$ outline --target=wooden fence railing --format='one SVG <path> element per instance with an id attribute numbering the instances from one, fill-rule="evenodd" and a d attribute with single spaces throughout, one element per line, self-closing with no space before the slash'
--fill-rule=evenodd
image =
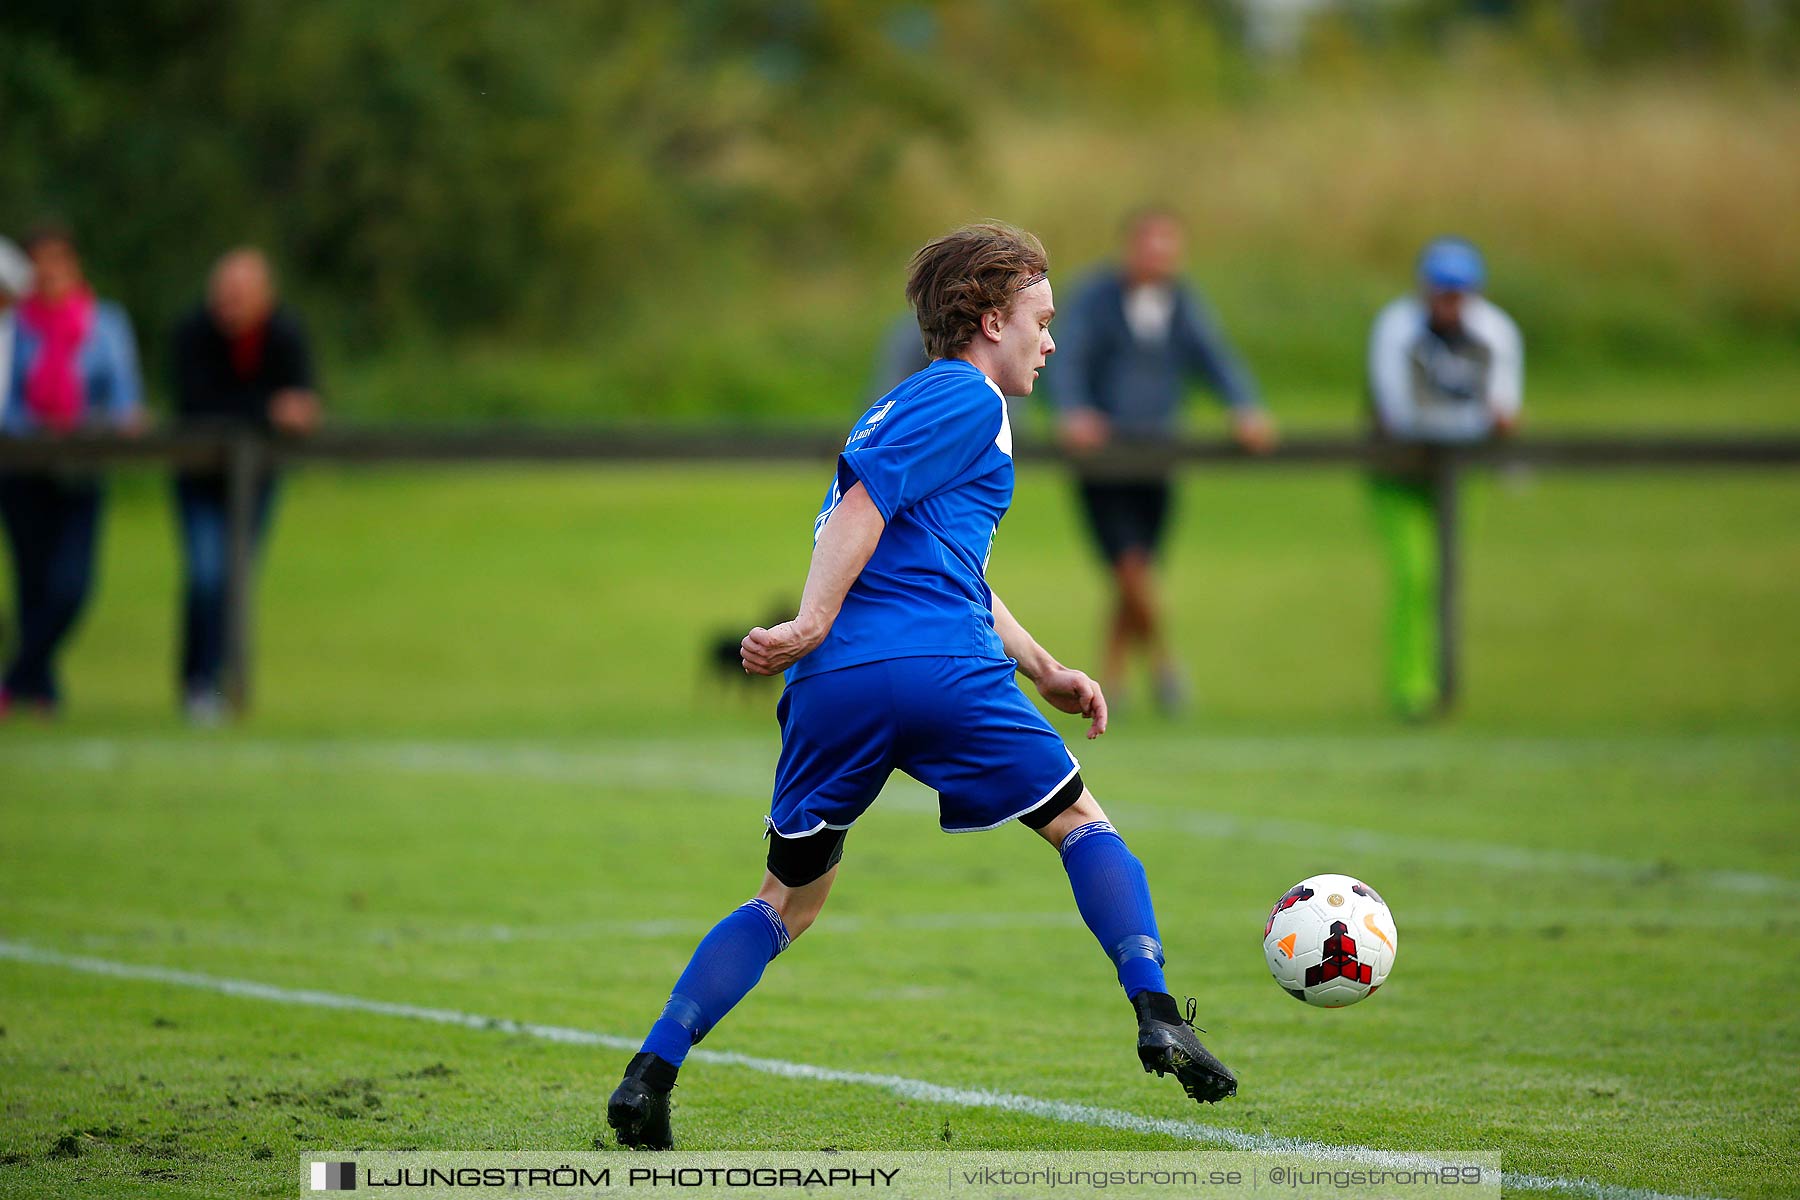
<path id="1" fill-rule="evenodd" d="M 249 703 L 251 678 L 251 530 L 256 480 L 267 470 L 309 463 L 360 464 L 459 464 L 495 462 L 604 465 L 637 462 L 775 462 L 828 464 L 842 446 L 839 436 L 777 431 L 617 431 L 532 429 L 359 429 L 331 429 L 304 440 L 276 439 L 230 430 L 154 434 L 138 437 L 80 435 L 58 438 L 0 438 L 0 470 L 101 471 L 130 464 L 217 471 L 227 479 L 230 539 L 225 686 L 229 702 L 241 712 Z M 1457 480 L 1469 469 L 1517 464 L 1559 469 L 1676 468 L 1779 468 L 1800 465 L 1800 435 L 1687 434 L 1674 435 L 1535 436 L 1471 447 L 1400 446 L 1350 437 L 1290 437 L 1270 455 L 1250 455 L 1224 440 L 1196 439 L 1114 446 L 1095 455 L 1069 460 L 1047 445 L 1022 440 L 1016 448 L 1020 461 L 1065 461 L 1070 470 L 1092 478 L 1137 478 L 1192 466 L 1268 469 L 1326 466 L 1390 467 L 1415 472 L 1432 481 L 1442 580 L 1438 598 L 1440 698 L 1447 709 L 1459 696 L 1461 546 Z"/>

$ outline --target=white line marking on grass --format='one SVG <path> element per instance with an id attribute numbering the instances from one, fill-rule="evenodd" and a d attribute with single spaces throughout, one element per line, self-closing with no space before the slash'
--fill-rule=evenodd
<path id="1" fill-rule="evenodd" d="M 1276 772 L 1387 773 L 1399 770 L 1466 768 L 1475 760 L 1487 759 L 1513 769 L 1552 770 L 1627 762 L 1640 767 L 1704 770 L 1750 753 L 1783 755 L 1790 764 L 1800 752 L 1800 740 L 1787 733 L 1656 734 L 1573 734 L 1567 735 L 1451 734 L 1439 736 L 1425 734 L 1381 735 L 1304 734 L 1204 737 L 1158 742 L 1156 750 L 1164 769 L 1272 773 Z"/>
<path id="2" fill-rule="evenodd" d="M 1081 924 L 1079 914 L 1072 909 L 1058 912 L 956 912 L 873 915 L 844 914 L 831 916 L 814 928 L 816 932 L 914 931 L 929 932 L 953 932 L 967 930 L 1013 930 L 1025 928 L 1061 928 Z M 473 926 L 441 933 L 421 934 L 421 940 L 476 941 L 565 940 L 585 933 L 648 939 L 682 935 L 699 936 L 712 929 L 719 916 L 700 918 L 677 918 L 636 921 L 607 921 L 537 926 Z M 370 938 L 394 938 L 392 931 L 371 932 Z M 1732 925 L 1721 922 L 1722 927 L 1741 928 L 1744 923 L 1740 914 Z"/>
<path id="3" fill-rule="evenodd" d="M 1228 816 L 1198 813 L 1176 817 L 1126 807 L 1120 820 L 1125 827 L 1184 833 L 1214 840 L 1242 839 L 1284 845 L 1329 845 L 1335 851 L 1403 857 L 1503 871 L 1577 875 L 1632 883 L 1691 882 L 1713 890 L 1765 895 L 1800 895 L 1800 880 L 1753 872 L 1715 869 L 1690 871 L 1672 863 L 1622 859 L 1590 853 L 1434 838 L 1426 838 L 1278 819 L 1243 820 Z"/>
<path id="4" fill-rule="evenodd" d="M 704 739 L 633 738 L 626 742 L 591 741 L 574 744 L 492 740 L 393 740 L 354 737 L 292 738 L 53 737 L 0 746 L 0 756 L 92 769 L 114 769 L 134 758 L 222 763 L 258 767 L 379 768 L 425 774 L 501 775 L 617 785 L 621 780 L 661 784 L 693 782 L 735 795 L 745 792 L 744 771 L 755 771 L 754 790 L 765 791 L 777 749 L 770 739 L 730 735 Z M 1800 758 L 1800 739 L 1779 735 L 1684 737 L 1493 737 L 1437 741 L 1402 738 L 1295 735 L 1291 737 L 1200 738 L 1188 743 L 1160 743 L 1156 749 L 1170 770 L 1267 774 L 1297 771 L 1367 774 L 1419 769 L 1464 768 L 1484 758 L 1514 769 L 1561 769 L 1626 760 L 1645 767 L 1707 769 L 1745 754 L 1778 755 L 1789 764 Z"/>
<path id="5" fill-rule="evenodd" d="M 574 946 L 595 939 L 630 939 L 694 944 L 718 922 L 715 916 L 629 921 L 602 921 L 535 924 L 399 925 L 349 932 L 335 928 L 280 932 L 280 945 L 290 952 L 305 947 L 341 946 L 349 937 L 380 947 L 555 943 Z M 1800 933 L 1800 918 L 1771 916 L 1748 925 L 1742 911 L 1703 913 L 1676 911 L 1637 917 L 1618 909 L 1575 909 L 1551 905 L 1543 908 L 1520 907 L 1508 910 L 1513 923 L 1530 933 L 1559 927 L 1574 936 L 1659 935 L 1673 930 L 1753 932 L 1760 936 L 1790 938 Z M 827 916 L 809 932 L 809 938 L 872 934 L 927 933 L 939 935 L 1081 929 L 1082 921 L 1072 906 L 1066 910 L 1003 913 L 989 912 Z M 158 945 L 269 950 L 272 939 L 267 931 L 216 923 L 200 923 L 133 912 L 128 932 L 76 934 L 75 946 L 99 953 L 124 946 L 144 952 Z M 1407 913 L 1406 929 L 1443 931 L 1453 936 L 1487 936 L 1492 914 L 1473 910 L 1446 909 Z M 23 900 L 13 905 L 18 911 L 76 913 L 76 907 Z M 1247 926 L 1266 917 L 1264 909 L 1245 908 L 1230 916 Z"/>
<path id="6" fill-rule="evenodd" d="M 1501 871 L 1584 876 L 1630 883 L 1693 883 L 1712 890 L 1763 895 L 1800 895 L 1800 880 L 1746 871 L 1720 870 L 1687 870 L 1671 863 L 1623 859 L 1589 853 L 1447 839 L 1425 838 L 1283 819 L 1248 820 L 1222 814 L 1194 813 L 1175 814 L 1131 805 L 1107 803 L 1107 809 L 1128 841 L 1133 833 L 1170 833 L 1206 839 L 1251 841 L 1281 846 L 1330 846 L 1334 851 L 1424 860 Z M 938 812 L 936 800 L 929 793 L 885 795 L 878 803 L 897 810 Z"/>
<path id="7" fill-rule="evenodd" d="M 586 938 L 697 940 L 717 924 L 719 914 L 713 916 L 632 921 L 602 921 L 536 925 L 471 925 L 437 929 L 382 928 L 364 932 L 363 941 L 379 945 L 544 942 L 574 943 Z M 1509 920 L 1518 925 L 1654 934 L 1675 930 L 1721 930 L 1787 936 L 1800 932 L 1800 921 L 1773 917 L 1751 924 L 1741 911 L 1712 913 L 1668 912 L 1636 916 L 1618 909 L 1531 908 L 1522 906 L 1509 909 Z M 1072 906 L 1063 911 L 894 914 L 890 916 L 825 915 L 808 932 L 813 938 L 847 934 L 1016 932 L 1020 931 L 1082 928 L 1081 916 Z M 1493 914 L 1468 910 L 1409 912 L 1405 921 L 1409 931 L 1427 929 L 1466 935 L 1487 934 Z M 198 935 L 182 926 L 184 943 L 264 945 L 268 938 L 255 932 L 235 930 L 216 940 Z M 1245 908 L 1238 916 L 1247 928 L 1265 920 L 1266 910 Z M 129 943 L 130 938 L 85 937 L 88 946 Z M 336 942 L 342 937 L 335 932 L 320 935 Z"/>
<path id="8" fill-rule="evenodd" d="M 756 792 L 765 791 L 774 763 L 774 749 L 768 743 L 728 738 L 704 745 L 648 742 L 594 749 L 520 743 L 327 739 L 291 741 L 264 739 L 218 742 L 164 738 L 80 738 L 53 740 L 0 749 L 0 755 L 34 760 L 39 764 L 114 772 L 137 761 L 274 770 L 295 767 L 333 771 L 383 770 L 403 774 L 490 777 L 584 784 L 603 788 L 686 788 L 721 795 L 745 795 L 747 782 L 754 780 Z"/>
<path id="9" fill-rule="evenodd" d="M 748 798 L 765 792 L 773 748 L 759 741 L 726 738 L 703 744 L 650 740 L 590 751 L 536 744 L 340 740 L 204 742 L 163 738 L 76 738 L 36 742 L 0 751 L 0 755 L 95 770 L 117 770 L 135 757 L 213 766 L 228 764 L 272 770 L 297 764 L 316 769 L 481 776 L 579 783 L 607 789 L 681 789 Z M 1408 857 L 1493 870 L 1585 876 L 1631 883 L 1693 883 L 1712 890 L 1755 895 L 1800 895 L 1800 880 L 1760 872 L 1714 869 L 1689 871 L 1675 864 L 1579 852 L 1440 838 L 1425 838 L 1273 818 L 1244 819 L 1222 814 L 1176 813 L 1109 802 L 1124 829 L 1179 834 L 1213 840 L 1246 840 L 1286 846 L 1319 844 L 1364 854 Z M 1690 748 L 1655 739 L 1497 739 L 1491 744 L 1510 769 L 1530 760 L 1535 746 L 1544 765 L 1574 765 L 1598 755 L 1612 762 L 1623 749 L 1654 758 L 1659 748 L 1678 762 L 1691 754 L 1703 764 L 1733 747 L 1787 751 L 1794 741 L 1784 738 L 1705 739 Z M 1203 771 L 1214 757 L 1291 771 L 1296 754 L 1317 744 L 1321 757 L 1304 759 L 1314 767 L 1339 769 L 1330 756 L 1360 744 L 1345 738 L 1244 739 L 1202 743 L 1194 752 Z M 1490 749 L 1482 744 L 1395 744 L 1389 768 L 1461 762 Z M 932 792 L 898 775 L 877 804 L 889 810 L 938 812 Z"/>
<path id="10" fill-rule="evenodd" d="M 1237 1150 L 1302 1155 L 1323 1161 L 1428 1166 L 1440 1161 L 1425 1155 L 1323 1143 L 1194 1122 L 1146 1116 L 1121 1110 L 980 1089 L 957 1088 L 894 1075 L 849 1071 L 734 1053 L 696 1049 L 689 1058 L 785 1078 L 872 1088 L 916 1101 L 1009 1112 L 1070 1124 L 1170 1137 Z M 308 989 L 297 989 L 176 969 L 64 954 L 18 942 L 0 940 L 0 959 L 78 971 L 108 977 L 170 984 L 241 998 L 410 1019 L 477 1030 L 520 1035 L 555 1043 L 636 1051 L 640 1040 L 569 1027 L 525 1022 Z M 1677 1196 L 1586 1179 L 1502 1173 L 1503 1187 L 1526 1190 L 1572 1192 L 1595 1200 L 1707 1200 L 1711 1198 Z"/>
<path id="11" fill-rule="evenodd" d="M 674 918 L 633 921 L 602 921 L 544 925 L 476 925 L 437 931 L 401 932 L 391 929 L 369 931 L 365 936 L 369 941 L 460 942 L 564 941 L 597 935 L 647 939 L 684 936 L 698 938 L 716 925 L 719 915 L 702 918 Z M 1058 912 L 978 912 L 900 913 L 884 915 L 835 914 L 814 927 L 814 933 L 857 933 L 871 931 L 933 932 L 986 931 L 1080 926 L 1080 916 L 1073 908 Z M 1741 914 L 1730 921 L 1720 919 L 1720 928 L 1743 928 Z"/>

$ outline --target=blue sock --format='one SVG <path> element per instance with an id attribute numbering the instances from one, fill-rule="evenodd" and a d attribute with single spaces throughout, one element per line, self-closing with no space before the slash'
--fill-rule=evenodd
<path id="1" fill-rule="evenodd" d="M 722 919 L 703 939 L 677 982 L 667 1004 L 642 1045 L 641 1051 L 652 1052 L 679 1068 L 690 1049 L 756 985 L 770 961 L 789 946 L 790 936 L 775 908 L 759 899 L 747 902 Z"/>
<path id="2" fill-rule="evenodd" d="M 1109 822 L 1097 821 L 1076 828 L 1065 837 L 1059 850 L 1083 919 L 1116 965 L 1118 977 L 1129 999 L 1145 991 L 1168 992 L 1162 969 L 1164 958 L 1145 871 Z"/>

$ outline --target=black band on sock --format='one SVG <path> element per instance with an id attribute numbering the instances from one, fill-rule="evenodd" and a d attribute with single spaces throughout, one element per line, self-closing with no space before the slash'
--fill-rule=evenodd
<path id="1" fill-rule="evenodd" d="M 822 877 L 840 862 L 848 830 L 827 827 L 807 836 L 790 838 L 773 831 L 769 833 L 768 870 L 780 882 L 790 888 L 802 887 Z"/>
<path id="2" fill-rule="evenodd" d="M 1021 823 L 1034 830 L 1041 830 L 1078 801 L 1085 790 L 1081 775 L 1076 771 L 1046 802 L 1019 817 Z"/>

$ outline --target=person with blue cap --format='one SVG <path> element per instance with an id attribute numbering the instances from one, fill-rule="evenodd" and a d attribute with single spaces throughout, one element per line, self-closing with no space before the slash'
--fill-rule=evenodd
<path id="1" fill-rule="evenodd" d="M 1464 238 L 1442 237 L 1428 243 L 1418 259 L 1416 292 L 1390 302 L 1376 318 L 1368 346 L 1368 394 L 1378 440 L 1418 444 L 1472 444 L 1511 433 L 1519 419 L 1522 395 L 1522 344 L 1518 328 L 1507 314 L 1483 296 L 1487 271 L 1480 251 Z M 1431 479 L 1418 471 L 1386 466 L 1373 474 L 1372 486 L 1378 522 L 1388 554 L 1393 584 L 1387 642 L 1387 690 L 1396 710 L 1411 720 L 1432 716 L 1440 710 L 1435 613 L 1440 577 Z"/>

